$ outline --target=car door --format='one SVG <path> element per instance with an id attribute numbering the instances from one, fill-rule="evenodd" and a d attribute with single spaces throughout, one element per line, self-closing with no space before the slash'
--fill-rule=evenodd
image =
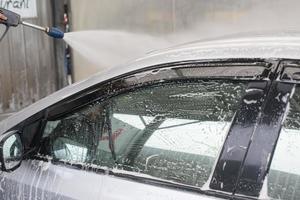
<path id="1" fill-rule="evenodd" d="M 43 111 L 42 117 L 27 121 L 23 127 L 23 140 L 28 145 L 26 155 L 21 167 L 12 173 L 2 172 L 1 177 L 1 199 L 168 199 L 210 199 L 214 196 L 229 198 L 234 192 L 236 183 L 240 178 L 240 172 L 244 163 L 250 140 L 260 117 L 261 108 L 271 85 L 270 77 L 274 72 L 276 64 L 263 61 L 248 62 L 225 62 L 176 63 L 159 68 L 132 73 L 95 86 Z"/>
<path id="2" fill-rule="evenodd" d="M 287 90 L 287 95 L 282 95 L 275 99 L 274 100 L 286 105 L 284 116 L 281 123 L 281 127 L 280 131 L 275 133 L 274 137 L 277 141 L 276 145 L 273 145 L 268 167 L 265 180 L 264 179 L 263 196 L 272 199 L 293 200 L 300 199 L 300 183 L 300 165 L 299 160 L 300 138 L 300 125 L 299 127 L 300 113 L 299 105 L 300 99 L 299 97 L 300 93 L 299 81 L 300 65 L 298 60 L 288 60 L 286 61 L 282 61 L 279 68 L 279 74 L 277 80 L 278 84 L 285 87 Z"/>

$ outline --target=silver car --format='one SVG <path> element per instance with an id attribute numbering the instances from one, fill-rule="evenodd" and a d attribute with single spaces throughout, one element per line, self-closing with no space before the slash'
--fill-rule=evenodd
<path id="1" fill-rule="evenodd" d="M 300 149 L 300 37 L 295 36 L 239 38 L 193 43 L 152 53 L 131 63 L 117 67 L 107 72 L 94 76 L 87 80 L 70 86 L 55 93 L 0 122 L 0 159 L 2 171 L 0 175 L 0 199 L 33 199 L 140 200 L 165 200 L 257 199 L 273 199 L 296 200 L 300 199 L 300 163 L 298 154 Z"/>

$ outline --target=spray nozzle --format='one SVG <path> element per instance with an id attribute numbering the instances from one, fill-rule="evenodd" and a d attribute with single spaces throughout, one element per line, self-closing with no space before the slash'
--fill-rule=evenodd
<path id="1" fill-rule="evenodd" d="M 63 33 L 60 29 L 53 27 L 47 27 L 46 29 L 46 33 L 50 36 L 54 38 L 61 39 L 64 37 L 64 31 Z"/>
<path id="2" fill-rule="evenodd" d="M 26 22 L 22 21 L 20 15 L 11 11 L 1 8 L 0 9 L 0 13 L 6 16 L 7 20 L 0 20 L 0 24 L 4 24 L 8 28 L 11 26 L 15 27 L 21 24 L 25 26 L 33 28 L 44 32 L 51 37 L 58 39 L 62 39 L 64 36 L 64 32 L 57 28 L 53 27 L 43 27 L 39 26 Z"/>

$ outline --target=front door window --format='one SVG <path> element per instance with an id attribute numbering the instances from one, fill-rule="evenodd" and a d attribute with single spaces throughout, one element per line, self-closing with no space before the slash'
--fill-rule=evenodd
<path id="1" fill-rule="evenodd" d="M 106 100 L 93 103 L 65 116 L 48 122 L 43 135 L 43 144 L 44 148 L 40 150 L 42 154 L 52 156 L 54 160 L 91 166 L 96 166 L 110 170 L 114 172 L 129 173 L 135 176 L 147 176 L 148 178 L 179 183 L 197 187 L 201 187 L 207 182 L 230 127 L 233 117 L 239 108 L 240 102 L 247 86 L 246 82 L 209 81 L 197 80 L 186 82 L 172 82 L 140 88 L 116 96 Z"/>

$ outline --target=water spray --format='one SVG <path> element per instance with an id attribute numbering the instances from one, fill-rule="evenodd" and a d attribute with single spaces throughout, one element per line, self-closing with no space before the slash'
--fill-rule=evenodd
<path id="1" fill-rule="evenodd" d="M 20 24 L 31 28 L 45 32 L 48 36 L 58 39 L 62 39 L 64 36 L 64 32 L 57 28 L 53 27 L 44 27 L 33 24 L 23 21 L 22 20 L 20 15 L 11 11 L 1 8 L 0 9 L 0 13 L 6 17 L 8 18 L 5 20 L 0 20 L 0 24 L 4 24 L 6 26 L 6 30 L 0 39 L 0 41 L 1 41 L 7 32 L 10 26 L 11 27 L 16 27 L 20 25 Z"/>

